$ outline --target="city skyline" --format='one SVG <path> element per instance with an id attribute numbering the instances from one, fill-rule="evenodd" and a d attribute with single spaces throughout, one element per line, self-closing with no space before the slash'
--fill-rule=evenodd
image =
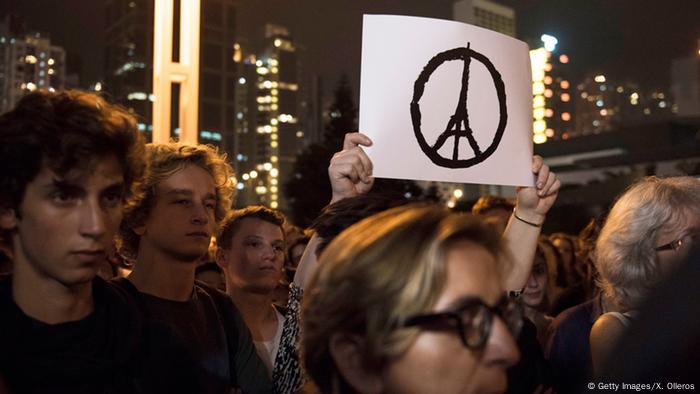
<path id="1" fill-rule="evenodd" d="M 647 0 L 641 1 L 623 0 L 612 2 L 600 0 L 559 2 L 552 0 L 501 0 L 503 4 L 514 7 L 516 15 L 516 37 L 531 41 L 546 33 L 557 37 L 561 46 L 572 58 L 572 72 L 577 80 L 596 74 L 606 73 L 618 80 L 627 79 L 649 88 L 669 89 L 671 62 L 674 58 L 688 56 L 697 51 L 700 28 L 692 16 L 700 14 L 700 2 L 682 1 L 671 4 Z M 359 85 L 360 64 L 361 18 L 363 13 L 389 13 L 451 19 L 452 0 L 435 0 L 428 2 L 421 0 L 376 0 L 340 1 L 300 0 L 293 3 L 283 0 L 240 0 L 237 4 L 236 36 L 256 42 L 265 23 L 276 23 L 287 27 L 301 47 L 300 57 L 306 73 L 319 74 L 325 82 L 325 96 L 329 94 L 341 74 L 347 73 L 356 96 Z M 105 15 L 102 1 L 68 0 L 57 2 L 42 0 L 9 0 L 0 5 L 0 15 L 15 13 L 25 18 L 27 28 L 48 33 L 54 42 L 80 58 L 80 64 L 69 64 L 69 72 L 80 72 L 83 86 L 104 78 Z M 55 18 L 54 15 L 70 15 L 70 18 Z"/>

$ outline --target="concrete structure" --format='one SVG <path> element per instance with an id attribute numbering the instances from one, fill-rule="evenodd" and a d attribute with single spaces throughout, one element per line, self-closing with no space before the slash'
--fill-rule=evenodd
<path id="1" fill-rule="evenodd" d="M 153 64 L 154 0 L 105 0 L 107 49 L 105 71 L 105 90 L 118 102 L 133 110 L 140 118 L 140 128 L 148 138 L 152 137 Z M 201 0 L 201 20 L 198 112 L 199 142 L 218 146 L 232 155 L 234 139 L 235 108 L 236 65 L 233 59 L 235 38 L 235 0 Z M 179 130 L 173 126 L 170 137 L 177 138 Z M 175 113 L 170 124 L 177 124 Z"/>

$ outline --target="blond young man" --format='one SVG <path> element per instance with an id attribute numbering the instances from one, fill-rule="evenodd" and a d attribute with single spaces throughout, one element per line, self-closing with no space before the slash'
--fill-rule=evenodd
<path id="1" fill-rule="evenodd" d="M 127 290 L 140 298 L 151 319 L 169 326 L 175 331 L 174 346 L 185 348 L 188 368 L 195 371 L 197 378 L 197 392 L 210 393 L 228 393 L 232 389 L 239 389 L 246 393 L 271 392 L 272 388 L 264 365 L 258 357 L 252 342 L 250 333 L 233 303 L 226 295 L 200 282 L 195 283 L 196 264 L 207 251 L 217 226 L 230 209 L 233 190 L 231 182 L 232 170 L 223 157 L 213 148 L 203 145 L 191 146 L 172 144 L 152 144 L 147 146 L 148 172 L 139 186 L 139 193 L 129 201 L 120 233 L 122 253 L 136 262 L 129 279 L 118 282 Z"/>

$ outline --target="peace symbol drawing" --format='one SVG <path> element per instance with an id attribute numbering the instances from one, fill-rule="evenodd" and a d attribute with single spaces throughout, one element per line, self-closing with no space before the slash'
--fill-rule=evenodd
<path id="1" fill-rule="evenodd" d="M 425 155 L 434 163 L 439 166 L 449 168 L 467 168 L 482 162 L 488 158 L 497 148 L 501 140 L 507 124 L 507 118 L 506 93 L 504 84 L 500 74 L 491 61 L 484 55 L 471 49 L 469 44 L 465 47 L 455 48 L 439 53 L 429 61 L 415 81 L 412 100 L 410 104 L 410 111 L 413 128 L 418 144 Z M 430 144 L 423 133 L 421 122 L 422 118 L 420 102 L 431 74 L 447 61 L 461 61 L 463 65 L 460 93 L 454 114 L 449 118 L 445 131 L 440 134 L 435 142 Z M 467 100 L 469 87 L 470 67 L 472 59 L 479 62 L 485 67 L 492 79 L 498 100 L 500 118 L 497 127 L 493 132 L 493 139 L 490 145 L 482 150 L 474 136 L 469 123 L 469 112 L 467 106 Z M 472 154 L 469 159 L 459 159 L 460 139 L 466 139 Z M 438 152 L 449 139 L 453 139 L 452 157 L 444 157 Z"/>
<path id="2" fill-rule="evenodd" d="M 500 33 L 459 22 L 418 17 L 390 15 L 364 15 L 363 20 L 359 123 L 359 131 L 367 135 L 374 144 L 362 148 L 373 163 L 373 175 L 378 178 L 516 186 L 530 186 L 535 183 L 531 172 L 532 154 L 533 97 L 529 49 L 526 43 Z"/>

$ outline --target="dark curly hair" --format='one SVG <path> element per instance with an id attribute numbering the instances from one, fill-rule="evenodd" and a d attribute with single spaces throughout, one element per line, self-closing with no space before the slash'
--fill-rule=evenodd
<path id="1" fill-rule="evenodd" d="M 133 184 L 142 176 L 145 164 L 143 136 L 138 132 L 136 118 L 123 108 L 109 103 L 96 94 L 75 90 L 58 92 L 39 91 L 28 94 L 20 100 L 14 109 L 0 116 L 0 208 L 14 210 L 17 216 L 27 186 L 45 166 L 61 177 L 74 170 L 87 171 L 100 159 L 108 155 L 114 155 L 122 167 L 125 185 L 125 200 L 131 196 Z"/>

